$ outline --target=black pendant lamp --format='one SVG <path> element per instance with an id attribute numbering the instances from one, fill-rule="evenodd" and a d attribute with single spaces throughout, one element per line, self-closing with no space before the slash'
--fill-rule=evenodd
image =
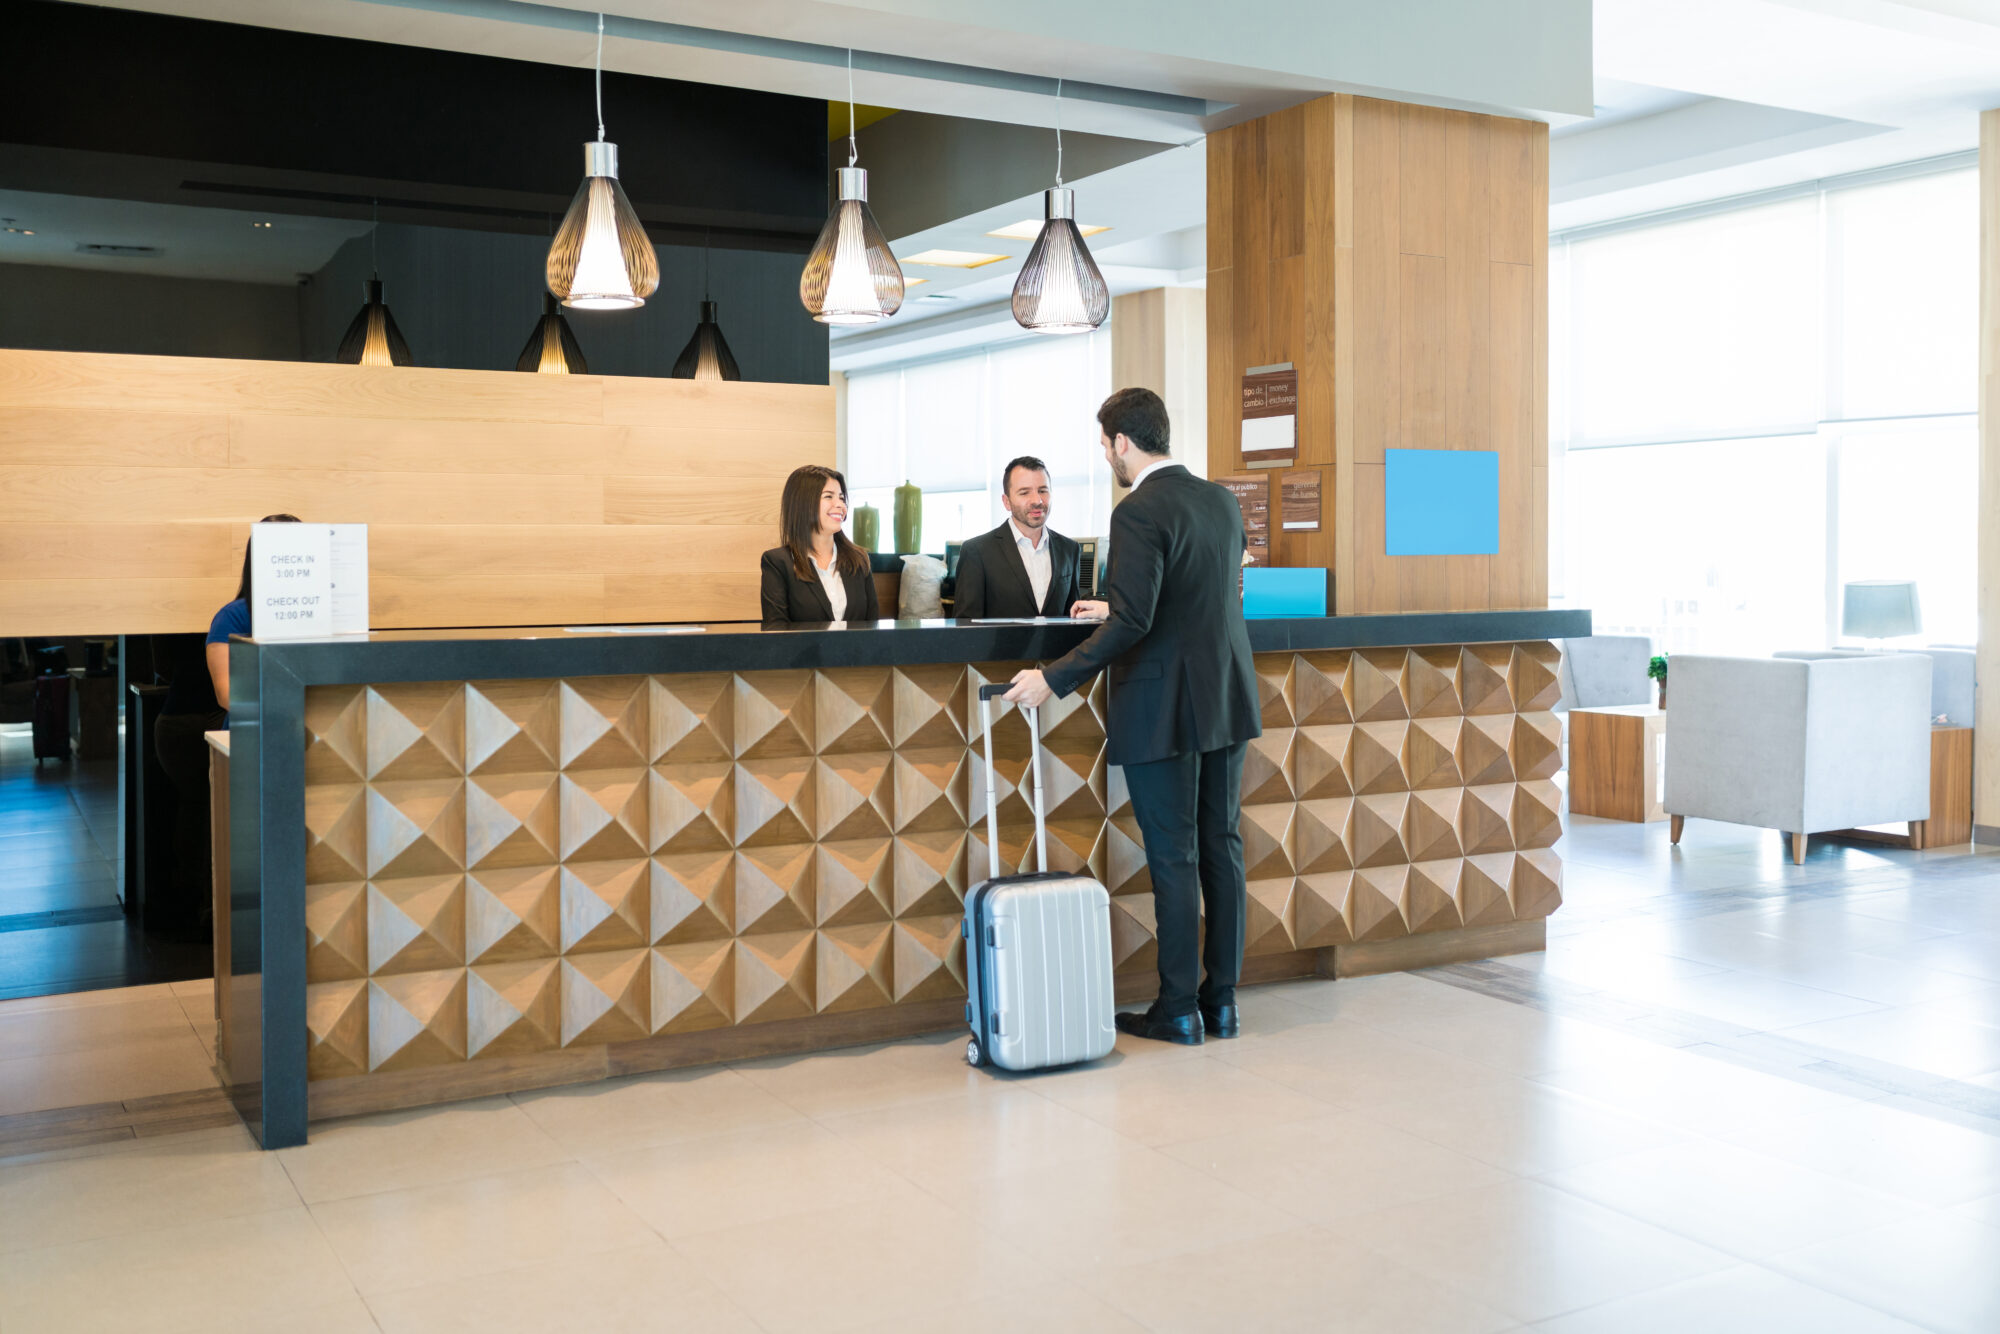
<path id="1" fill-rule="evenodd" d="M 375 236 L 379 228 L 379 216 L 371 233 L 371 277 L 364 285 L 364 304 L 342 337 L 334 358 L 336 363 L 376 366 L 411 366 L 415 364 L 411 352 L 383 299 L 383 285 L 375 268 Z"/>
<path id="2" fill-rule="evenodd" d="M 552 374 L 588 374 L 587 366 L 579 344 L 566 320 L 554 295 L 545 293 L 543 299 L 543 313 L 517 360 L 515 369 L 520 372 Z"/>
<path id="3" fill-rule="evenodd" d="M 1057 147 L 1056 186 L 1045 192 L 1045 222 L 1014 285 L 1011 306 L 1019 325 L 1037 333 L 1062 334 L 1092 331 L 1109 316 L 1110 292 L 1074 220 L 1074 191 L 1062 186 L 1060 111 L 1061 79 L 1057 80 L 1056 143 Z"/>
<path id="4" fill-rule="evenodd" d="M 696 329 L 671 369 L 670 377 L 700 380 L 741 380 L 741 372 L 717 323 L 717 305 L 708 295 L 709 244 L 705 237 L 704 256 L 704 297 L 700 305 L 700 318 Z"/>

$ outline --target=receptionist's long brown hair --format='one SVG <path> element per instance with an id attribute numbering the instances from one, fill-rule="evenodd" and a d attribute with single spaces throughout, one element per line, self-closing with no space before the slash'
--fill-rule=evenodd
<path id="1" fill-rule="evenodd" d="M 822 465 L 804 465 L 793 471 L 786 481 L 781 503 L 781 542 L 789 551 L 795 575 L 803 581 L 816 578 L 810 555 L 819 520 L 820 498 L 829 479 L 838 484 L 844 501 L 848 495 L 843 473 Z M 866 572 L 870 566 L 868 555 L 852 542 L 843 531 L 835 530 L 836 569 L 843 574 Z"/>

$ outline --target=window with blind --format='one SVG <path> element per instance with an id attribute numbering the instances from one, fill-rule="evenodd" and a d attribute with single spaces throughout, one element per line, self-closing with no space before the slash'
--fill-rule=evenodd
<path id="1" fill-rule="evenodd" d="M 1960 168 L 1862 184 L 1834 184 L 1790 199 L 1554 242 L 1550 258 L 1552 603 L 1592 608 L 1598 633 L 1646 633 L 1664 650 L 1757 654 L 1838 643 L 1841 585 L 1857 579 L 1916 579 L 1924 629 L 1907 643 L 1971 642 L 1976 630 L 1978 198 L 1976 169 Z"/>
<path id="2" fill-rule="evenodd" d="M 853 505 L 871 504 L 881 511 L 880 547 L 891 547 L 895 487 L 906 481 L 923 489 L 922 549 L 931 553 L 997 525 L 1006 517 L 999 500 L 1001 470 L 1009 460 L 1027 454 L 1048 463 L 1052 486 L 1051 527 L 1073 537 L 1100 535 L 1109 521 L 1111 481 L 1100 448 L 1095 412 L 1110 391 L 1109 334 L 1103 332 L 1006 344 L 959 357 L 850 375 L 847 394 L 847 473 Z"/>

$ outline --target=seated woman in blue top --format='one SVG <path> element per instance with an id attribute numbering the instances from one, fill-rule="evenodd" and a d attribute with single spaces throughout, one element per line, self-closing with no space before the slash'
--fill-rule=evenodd
<path id="1" fill-rule="evenodd" d="M 195 942 L 209 938 L 205 920 L 210 902 L 209 787 L 207 748 L 203 733 L 227 727 L 229 695 L 228 641 L 231 634 L 250 634 L 252 583 L 250 554 L 247 545 L 237 597 L 215 613 L 205 638 L 190 634 L 160 638 L 167 651 L 169 690 L 155 727 L 155 751 L 171 782 L 173 801 L 173 859 L 168 893 L 148 894 L 145 928 L 169 938 Z M 300 522 L 293 514 L 268 515 L 262 522 Z"/>
<path id="2" fill-rule="evenodd" d="M 214 614 L 206 639 L 206 665 L 217 705 L 226 713 L 228 706 L 229 669 L 228 642 L 231 635 L 249 636 L 251 632 L 252 565 L 250 548 L 247 542 L 237 596 Z M 264 517 L 260 522 L 301 522 L 295 515 L 277 514 Z"/>

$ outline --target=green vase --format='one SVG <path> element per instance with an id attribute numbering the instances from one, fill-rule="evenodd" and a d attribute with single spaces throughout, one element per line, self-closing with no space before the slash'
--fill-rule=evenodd
<path id="1" fill-rule="evenodd" d="M 920 551 L 922 508 L 922 494 L 921 489 L 907 481 L 894 490 L 894 534 L 896 554 L 914 554 Z"/>
<path id="2" fill-rule="evenodd" d="M 879 539 L 879 512 L 873 506 L 864 504 L 853 511 L 853 542 L 864 551 L 872 553 L 877 552 Z"/>

